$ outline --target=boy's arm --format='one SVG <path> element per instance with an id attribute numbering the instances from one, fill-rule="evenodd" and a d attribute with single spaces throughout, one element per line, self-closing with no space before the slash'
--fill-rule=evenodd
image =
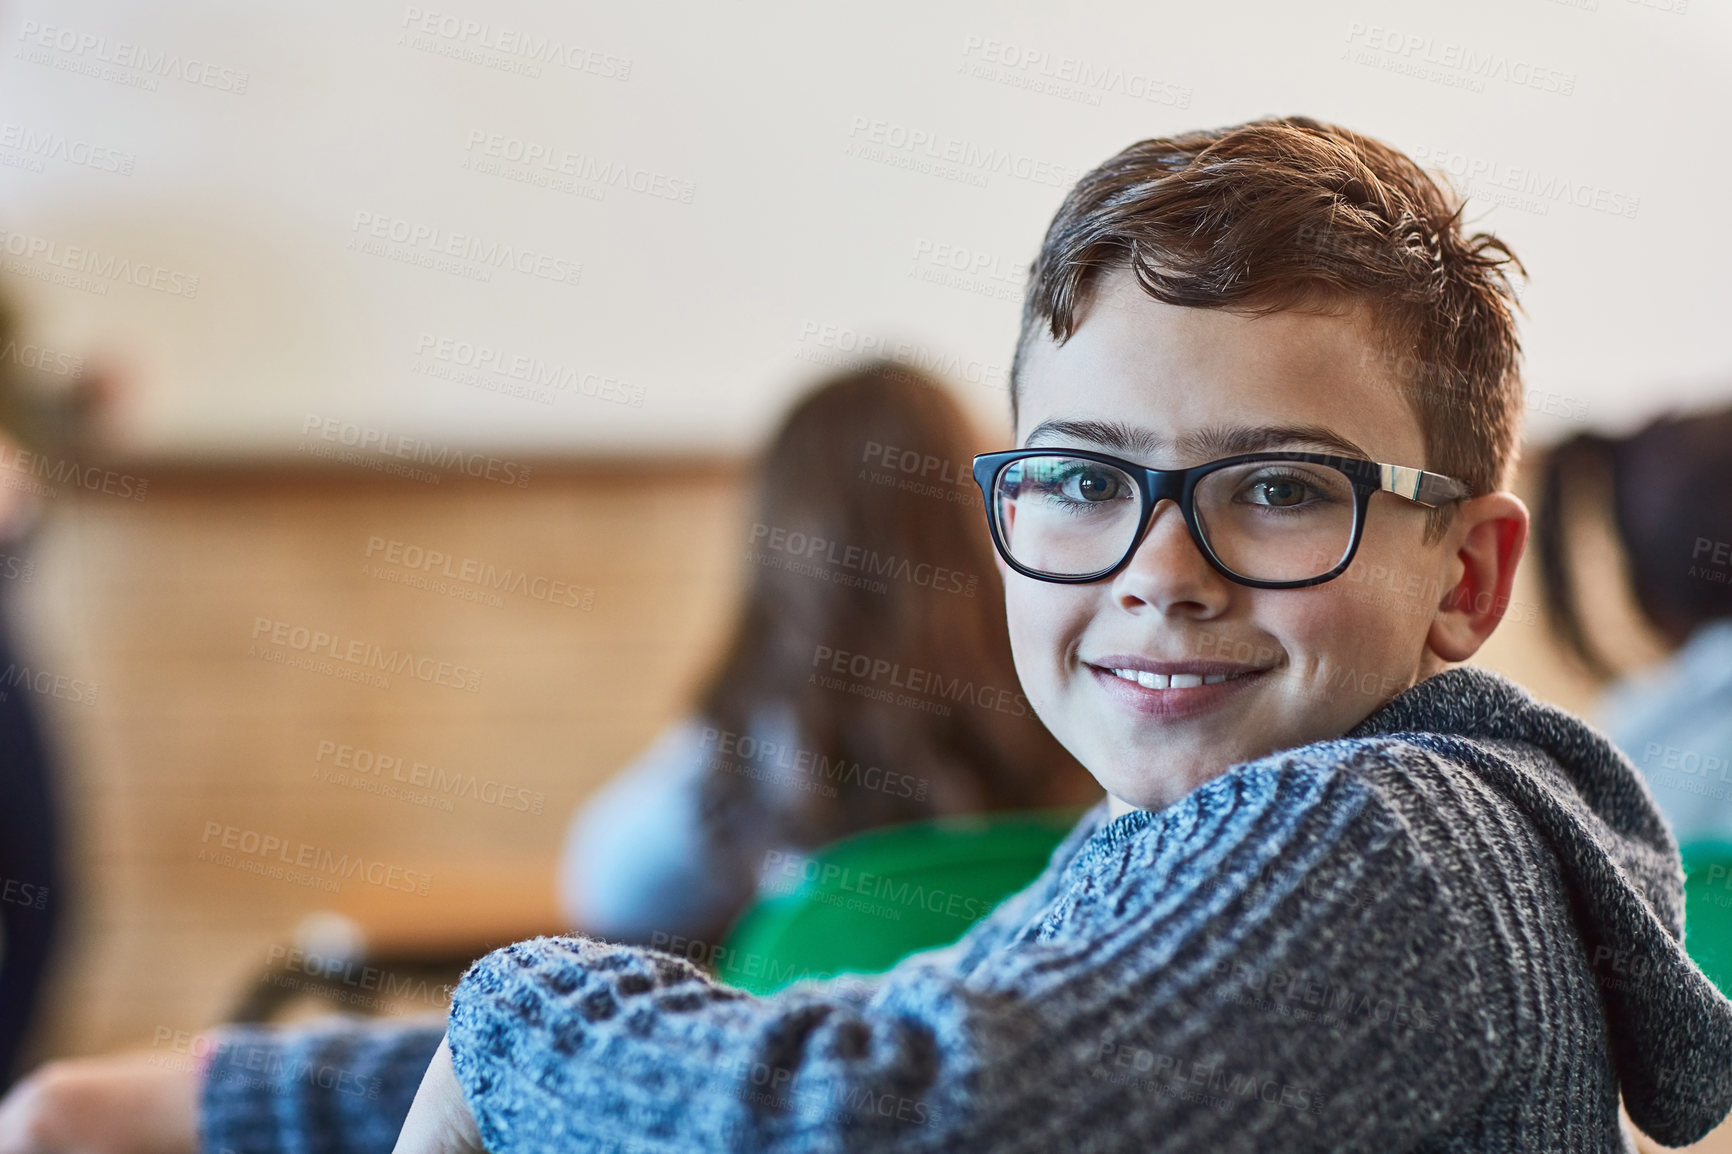
<path id="1" fill-rule="evenodd" d="M 292 1027 L 227 1027 L 215 1033 L 201 1093 L 199 1116 L 200 1150 L 217 1154 L 389 1154 L 423 1075 L 444 1033 L 444 1018 L 436 1017 L 389 1023 L 344 1017 L 312 1025 Z"/>
<path id="2" fill-rule="evenodd" d="M 1479 922 L 1433 861 L 1436 829 L 1419 834 L 1345 765 L 1270 761 L 1226 774 L 1159 816 L 1127 817 L 1082 848 L 1072 884 L 1003 946 L 966 969 L 953 949 L 917 955 L 873 983 L 869 996 L 829 996 L 812 984 L 760 999 L 716 984 L 683 960 L 581 938 L 539 939 L 490 954 L 464 977 L 448 1031 L 455 1071 L 488 1151 L 514 1154 L 580 1149 L 809 1151 L 994 1149 L 1383 1151 L 1404 1148 L 1475 1104 L 1500 1075 L 1512 993 L 1507 972 L 1487 973 L 1472 947 Z"/>

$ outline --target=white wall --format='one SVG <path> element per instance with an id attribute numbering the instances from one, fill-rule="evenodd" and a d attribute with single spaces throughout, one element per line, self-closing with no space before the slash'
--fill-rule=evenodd
<path id="1" fill-rule="evenodd" d="M 1136 138 L 1274 113 L 1303 113 L 1344 122 L 1459 172 L 1475 164 L 1519 191 L 1475 187 L 1472 218 L 1504 235 L 1531 269 L 1525 334 L 1537 440 L 1591 423 L 1611 425 L 1732 391 L 1727 204 L 1732 111 L 1732 16 L 1719 0 L 1537 0 L 1034 4 L 878 2 L 839 12 L 809 3 L 564 4 L 526 0 L 426 0 L 420 5 L 323 0 L 271 4 L 23 1 L 0 8 L 0 245 L 41 340 L 69 355 L 106 355 L 133 368 L 130 440 L 143 452 L 293 452 L 308 416 L 357 421 L 394 436 L 521 449 L 743 448 L 827 355 L 823 333 L 864 334 L 949 362 L 982 414 L 1000 414 L 1022 272 L 1069 179 Z M 424 374 L 427 342 L 467 342 L 556 366 L 572 386 L 547 405 Z M 350 247 L 369 233 L 358 221 L 436 230 L 445 244 L 511 247 L 556 274 L 580 264 L 576 285 L 471 261 L 456 275 Z M 623 172 L 622 183 L 539 187 L 476 168 L 492 135 Z M 901 162 L 953 150 L 956 172 L 915 171 L 855 154 L 881 120 L 894 140 L 920 133 L 931 145 L 882 151 Z M 161 270 L 164 289 L 91 276 L 122 261 Z M 976 276 L 933 284 L 939 251 L 982 263 Z M 506 44 L 528 40 L 562 52 L 530 76 Z M 69 263 L 87 267 L 77 286 L 48 282 Z M 1401 73 L 1430 57 L 1433 76 Z"/>

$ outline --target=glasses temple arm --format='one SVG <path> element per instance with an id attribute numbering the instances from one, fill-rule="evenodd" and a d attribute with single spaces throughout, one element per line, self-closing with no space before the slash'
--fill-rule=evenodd
<path id="1" fill-rule="evenodd" d="M 1440 474 L 1407 467 L 1379 463 L 1381 489 L 1422 505 L 1435 508 L 1450 501 L 1471 497 L 1471 487 L 1456 479 Z"/>

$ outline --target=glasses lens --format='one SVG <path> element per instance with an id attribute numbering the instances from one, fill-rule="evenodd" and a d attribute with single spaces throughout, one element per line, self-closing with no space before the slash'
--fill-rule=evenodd
<path id="1" fill-rule="evenodd" d="M 1332 571 L 1345 556 L 1352 542 L 1357 506 L 1354 488 L 1346 474 L 1330 466 L 1300 461 L 1252 461 L 1206 473 L 1194 490 L 1194 509 L 1203 534 L 1219 561 L 1234 573 L 1249 580 L 1279 582 L 1308 580 Z"/>
<path id="2" fill-rule="evenodd" d="M 1121 469 L 1085 458 L 1057 454 L 1020 458 L 1000 471 L 995 486 L 994 511 L 1006 551 L 1019 565 L 1042 574 L 1067 577 L 1087 576 L 1113 567 L 1131 547 L 1139 518 L 1141 497 L 1136 482 Z"/>

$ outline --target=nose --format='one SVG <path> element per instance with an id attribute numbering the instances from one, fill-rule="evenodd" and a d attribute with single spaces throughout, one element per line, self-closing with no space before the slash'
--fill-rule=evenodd
<path id="1" fill-rule="evenodd" d="M 1180 615 L 1202 620 L 1215 616 L 1227 609 L 1233 585 L 1211 567 L 1198 548 L 1175 501 L 1161 500 L 1156 504 L 1149 527 L 1126 566 L 1113 579 L 1113 594 L 1119 605 L 1130 612 L 1154 611 L 1163 615 Z"/>

